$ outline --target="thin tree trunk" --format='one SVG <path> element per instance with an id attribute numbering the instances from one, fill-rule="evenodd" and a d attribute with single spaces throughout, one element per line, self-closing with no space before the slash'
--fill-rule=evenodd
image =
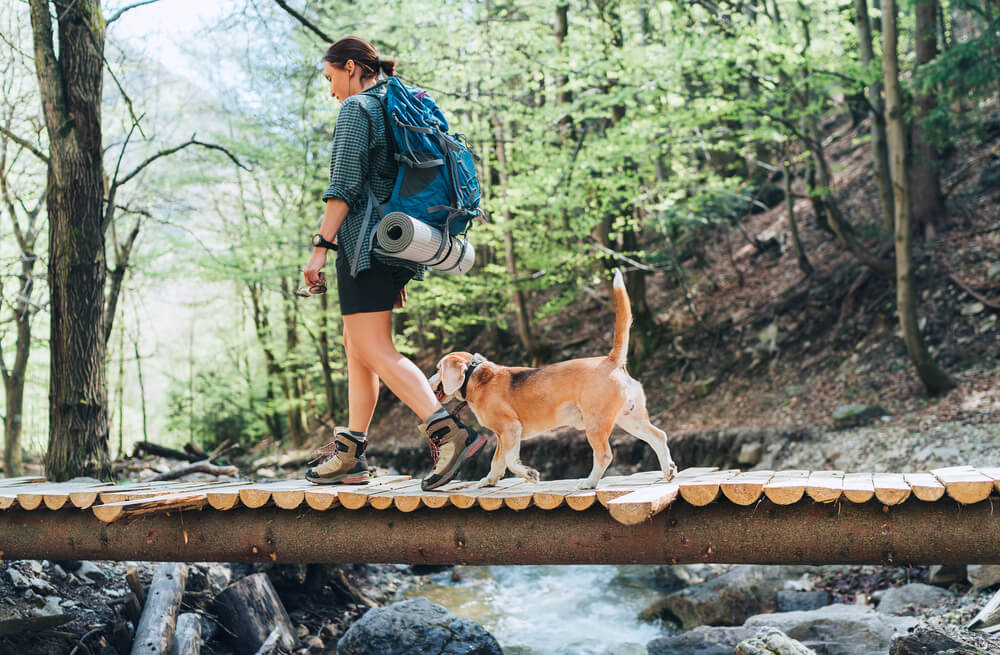
<path id="1" fill-rule="evenodd" d="M 914 228 L 922 228 L 927 239 L 932 239 L 945 219 L 945 206 L 938 171 L 940 155 L 923 123 L 937 105 L 933 93 L 921 93 L 918 88 L 914 97 L 915 113 L 911 131 L 912 149 L 912 175 L 911 197 Z M 932 61 L 937 55 L 937 22 L 938 0 L 917 0 L 915 7 L 916 24 L 915 29 L 916 55 L 915 76 L 919 76 L 922 68 Z"/>
<path id="2" fill-rule="evenodd" d="M 142 418 L 142 426 L 143 440 L 148 442 L 149 438 L 147 420 L 147 408 L 144 381 L 142 369 L 142 360 L 138 346 L 138 321 L 136 336 L 133 340 L 133 345 L 137 370 L 137 379 L 139 387 Z"/>
<path id="3" fill-rule="evenodd" d="M 282 388 L 285 396 L 286 406 L 286 415 L 290 436 L 294 445 L 298 446 L 302 444 L 305 438 L 305 432 L 300 405 L 302 398 L 295 380 L 298 374 L 295 353 L 299 343 L 296 320 L 295 308 L 291 299 L 295 297 L 290 293 L 289 283 L 285 277 L 281 279 L 281 289 L 285 299 L 283 304 L 285 328 L 285 363 L 282 367 Z"/>
<path id="4" fill-rule="evenodd" d="M 118 447 L 117 451 L 120 457 L 124 452 L 123 436 L 124 408 L 124 362 L 125 336 L 124 323 L 120 326 L 118 373 L 116 384 L 116 391 L 118 410 L 118 423 L 117 427 L 118 435 Z"/>
<path id="5" fill-rule="evenodd" d="M 329 326 L 328 313 L 328 304 L 327 294 L 320 294 L 321 316 L 318 337 L 318 344 L 327 411 L 332 418 L 336 405 L 336 397 L 334 388 L 332 367 L 329 360 L 331 354 L 328 335 Z M 423 349 L 418 342 L 418 349 Z"/>
<path id="6" fill-rule="evenodd" d="M 791 237 L 793 249 L 799 267 L 805 276 L 809 276 L 813 274 L 814 270 L 803 249 L 798 232 L 794 209 L 794 199 L 792 194 L 791 179 L 791 168 L 787 160 L 784 164 L 784 184 L 786 209 L 789 231 Z"/>
<path id="7" fill-rule="evenodd" d="M 248 284 L 253 308 L 253 320 L 255 328 L 255 332 L 265 357 L 266 367 L 266 387 L 265 396 L 267 404 L 265 421 L 272 437 L 276 442 L 282 439 L 281 422 L 279 415 L 274 409 L 274 391 L 273 387 L 275 379 L 280 379 L 281 373 L 274 354 L 269 344 L 269 323 L 260 298 L 261 291 L 259 287 L 253 284 Z"/>
<path id="8" fill-rule="evenodd" d="M 869 115 L 871 123 L 873 162 L 876 183 L 886 229 L 893 233 L 894 207 L 887 143 L 882 94 L 882 81 L 877 78 L 868 86 L 867 95 L 870 106 Z M 868 11 L 867 0 L 854 0 L 856 25 L 863 66 L 870 71 L 874 58 L 871 24 Z"/>
<path id="9" fill-rule="evenodd" d="M 517 260 L 513 237 L 510 227 L 513 216 L 505 203 L 503 213 L 504 218 L 503 231 L 506 265 L 508 273 L 512 281 L 511 295 L 515 305 L 518 332 L 523 348 L 533 360 L 540 358 L 540 350 L 539 345 L 531 329 L 531 320 L 524 292 L 520 288 L 514 280 L 518 278 Z M 495 147 L 497 163 L 497 171 L 502 194 L 506 193 L 508 182 L 505 136 L 504 127 L 499 117 L 494 114 L 493 123 L 495 134 Z"/>
<path id="10" fill-rule="evenodd" d="M 108 441 L 109 427 L 105 353 L 104 304 L 105 263 L 102 202 L 104 194 L 101 123 L 102 83 L 105 25 L 98 0 L 57 0 L 53 3 L 58 23 L 58 59 L 52 33 L 52 18 L 47 0 L 30 0 L 36 71 L 49 142 L 50 162 L 46 203 L 49 217 L 50 356 L 49 445 L 45 460 L 47 476 L 56 482 L 84 474 L 107 480 L 111 475 Z"/>
<path id="11" fill-rule="evenodd" d="M 906 139 L 897 54 L 897 9 L 895 0 L 885 0 L 883 13 L 884 29 L 883 61 L 886 95 L 889 146 L 892 163 L 894 197 L 896 212 L 895 221 L 896 277 L 898 313 L 903 336 L 911 359 L 926 390 L 933 395 L 942 393 L 954 387 L 955 383 L 931 357 L 927 349 L 918 325 L 911 246 L 912 238 L 909 178 L 906 162 Z"/>

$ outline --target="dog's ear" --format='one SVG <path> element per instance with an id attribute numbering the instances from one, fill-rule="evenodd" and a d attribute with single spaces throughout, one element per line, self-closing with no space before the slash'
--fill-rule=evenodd
<path id="1" fill-rule="evenodd" d="M 446 396 L 450 396 L 456 393 L 461 387 L 464 381 L 468 363 L 457 357 L 445 357 L 440 363 L 438 368 L 443 392 Z"/>

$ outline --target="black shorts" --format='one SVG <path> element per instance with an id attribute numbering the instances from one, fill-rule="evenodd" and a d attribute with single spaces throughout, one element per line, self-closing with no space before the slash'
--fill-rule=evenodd
<path id="1" fill-rule="evenodd" d="M 336 265 L 338 295 L 342 315 L 388 311 L 392 309 L 399 292 L 412 277 L 412 273 L 405 268 L 390 266 L 372 256 L 370 269 L 361 272 L 355 277 L 350 276 L 350 267 L 345 257 L 338 255 Z"/>

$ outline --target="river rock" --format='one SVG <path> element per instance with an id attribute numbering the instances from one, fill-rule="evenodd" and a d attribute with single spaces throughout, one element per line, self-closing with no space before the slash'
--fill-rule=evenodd
<path id="1" fill-rule="evenodd" d="M 889 655 L 926 655 L 932 653 L 939 655 L 983 655 L 983 651 L 958 641 L 940 632 L 933 630 L 917 630 L 909 634 L 900 635 L 893 639 L 889 651 Z"/>
<path id="2" fill-rule="evenodd" d="M 12 585 L 16 588 L 26 588 L 30 587 L 30 582 L 27 577 L 15 568 L 9 567 L 6 571 L 8 577 Z"/>
<path id="3" fill-rule="evenodd" d="M 700 625 L 729 626 L 740 625 L 751 615 L 777 610 L 777 594 L 786 580 L 797 577 L 810 568 L 802 566 L 770 566 L 736 565 L 724 574 L 670 595 L 655 605 L 659 610 L 659 617 L 667 621 L 680 624 L 683 629 L 690 629 Z"/>
<path id="4" fill-rule="evenodd" d="M 850 404 L 838 408 L 834 411 L 832 416 L 833 422 L 835 428 L 843 428 L 863 425 L 874 419 L 888 414 L 888 411 L 881 407 L 856 404 Z"/>
<path id="5" fill-rule="evenodd" d="M 964 565 L 933 565 L 929 567 L 926 580 L 929 584 L 941 586 L 948 586 L 954 583 L 964 583 L 967 579 L 967 567 Z"/>
<path id="6" fill-rule="evenodd" d="M 656 639 L 648 642 L 646 647 L 648 655 L 731 655 L 735 647 L 742 641 L 751 637 L 755 631 L 742 627 L 720 627 L 700 626 L 694 629 L 676 636 Z"/>
<path id="7" fill-rule="evenodd" d="M 807 647 L 800 642 L 789 637 L 779 630 L 771 627 L 764 627 L 753 637 L 739 643 L 733 651 L 733 655 L 816 655 L 816 651 Z"/>
<path id="8" fill-rule="evenodd" d="M 777 592 L 777 605 L 778 611 L 784 612 L 793 611 L 807 611 L 821 608 L 830 604 L 830 593 L 824 590 L 802 591 L 782 590 Z"/>
<path id="9" fill-rule="evenodd" d="M 657 589 L 667 593 L 676 591 L 690 586 L 692 578 L 690 573 L 685 565 L 662 565 L 655 568 L 653 574 L 653 581 Z"/>
<path id="10" fill-rule="evenodd" d="M 494 637 L 478 624 L 454 614 L 422 597 L 395 603 L 387 607 L 371 609 L 347 631 L 337 644 L 337 655 L 410 655 L 414 653 L 433 653 L 437 655 L 503 655 L 503 651 Z"/>
<path id="11" fill-rule="evenodd" d="M 919 583 L 914 583 L 885 590 L 877 606 L 877 611 L 889 614 L 900 614 L 909 607 L 922 608 L 927 608 L 936 606 L 951 595 L 947 590 L 935 586 Z"/>
<path id="12" fill-rule="evenodd" d="M 894 637 L 905 632 L 917 624 L 917 620 L 910 617 L 897 617 L 877 612 L 868 606 L 848 605 L 830 605 L 823 608 L 806 612 L 787 612 L 757 615 L 749 618 L 743 626 L 750 628 L 756 628 L 768 626 L 775 627 L 794 639 L 827 655 L 884 655 Z"/>
<path id="13" fill-rule="evenodd" d="M 93 561 L 83 561 L 76 573 L 77 577 L 92 583 L 103 584 L 107 579 L 106 575 Z"/>
<path id="14" fill-rule="evenodd" d="M 979 591 L 1000 583 L 1000 565 L 969 565 L 967 568 L 968 581 L 972 584 L 972 591 Z"/>

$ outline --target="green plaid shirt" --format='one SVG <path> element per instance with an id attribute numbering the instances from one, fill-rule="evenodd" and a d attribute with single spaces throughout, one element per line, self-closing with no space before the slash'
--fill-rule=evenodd
<path id="1" fill-rule="evenodd" d="M 340 257 L 345 257 L 354 276 L 370 268 L 372 255 L 384 263 L 404 270 L 393 276 L 399 279 L 423 279 L 424 267 L 419 264 L 371 252 L 379 217 L 374 208 L 367 227 L 362 235 L 366 210 L 368 206 L 368 183 L 378 205 L 385 202 L 390 197 L 395 180 L 397 168 L 387 134 L 384 112 L 379 99 L 367 94 L 373 92 L 384 96 L 386 86 L 381 82 L 366 93 L 358 93 L 348 98 L 342 103 L 335 125 L 330 165 L 330 184 L 322 196 L 323 201 L 334 198 L 342 200 L 348 205 L 349 211 L 337 234 Z"/>

